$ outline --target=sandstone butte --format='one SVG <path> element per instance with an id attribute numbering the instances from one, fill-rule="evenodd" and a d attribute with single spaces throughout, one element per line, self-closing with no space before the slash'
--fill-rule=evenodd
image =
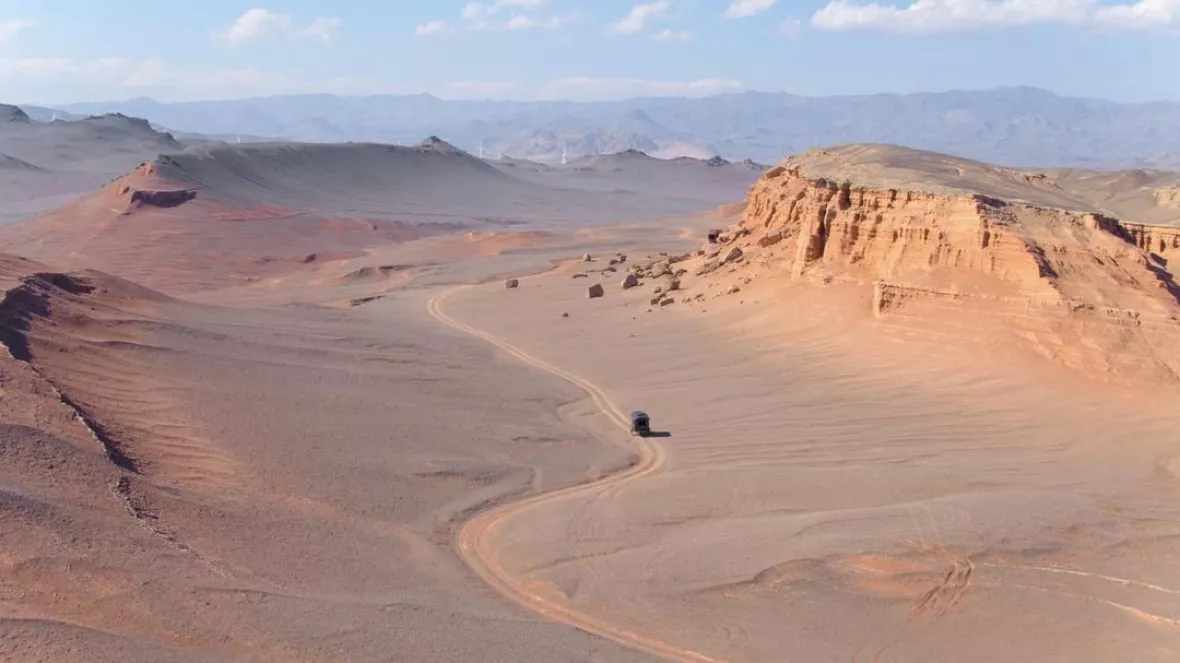
<path id="1" fill-rule="evenodd" d="M 1180 293 L 1168 260 L 1180 252 L 1180 228 L 1125 222 L 1102 212 L 1088 192 L 1067 190 L 1048 176 L 1008 170 L 929 153 L 884 146 L 852 146 L 796 155 L 771 169 L 751 188 L 741 220 L 721 234 L 722 249 L 697 258 L 691 271 L 712 280 L 755 275 L 782 283 L 851 284 L 871 289 L 873 313 L 939 324 L 959 319 L 958 327 L 1020 344 L 1058 362 L 1109 378 L 1174 382 L 1180 380 Z M 842 152 L 888 149 L 888 164 L 863 169 L 864 155 Z M 1155 191 L 1152 200 L 1167 199 L 1167 191 Z M 726 260 L 739 247 L 740 262 Z"/>

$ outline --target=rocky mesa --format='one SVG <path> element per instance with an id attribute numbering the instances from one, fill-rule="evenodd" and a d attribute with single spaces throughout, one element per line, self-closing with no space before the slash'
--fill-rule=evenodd
<path id="1" fill-rule="evenodd" d="M 839 283 L 871 289 L 873 313 L 879 318 L 956 330 L 965 335 L 1015 342 L 1053 360 L 1106 378 L 1180 382 L 1180 293 L 1170 260 L 1180 246 L 1180 229 L 1121 220 L 1109 214 L 1089 192 L 1065 188 L 1048 175 L 1008 170 L 950 157 L 889 146 L 870 146 L 878 161 L 866 169 L 865 146 L 844 146 L 793 156 L 767 172 L 751 190 L 743 218 L 720 235 L 720 247 L 684 263 L 687 273 L 709 281 L 768 279 L 777 284 L 822 286 Z"/>

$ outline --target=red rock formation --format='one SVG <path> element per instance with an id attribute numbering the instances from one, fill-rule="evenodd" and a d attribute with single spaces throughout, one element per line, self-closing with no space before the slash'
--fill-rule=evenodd
<path id="1" fill-rule="evenodd" d="M 939 193 L 863 186 L 852 180 L 818 176 L 788 162 L 771 170 L 751 189 L 744 218 L 721 235 L 721 250 L 697 258 L 690 272 L 726 287 L 734 278 L 747 281 L 753 273 L 777 275 L 789 282 L 826 283 L 836 280 L 872 288 L 872 308 L 879 317 L 905 311 L 907 318 L 933 320 L 962 313 L 994 322 L 995 328 L 1057 361 L 1098 373 L 1180 380 L 1180 290 L 1162 254 L 1180 247 L 1180 229 L 1128 224 L 1093 212 L 1046 208 L 1019 200 L 1003 200 L 966 191 L 943 190 Z M 724 260 L 739 247 L 742 261 Z"/>

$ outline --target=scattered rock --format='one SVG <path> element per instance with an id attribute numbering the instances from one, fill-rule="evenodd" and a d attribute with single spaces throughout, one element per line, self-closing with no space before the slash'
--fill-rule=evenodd
<path id="1" fill-rule="evenodd" d="M 649 303 L 654 306 L 654 305 L 658 305 L 661 300 L 663 299 L 663 295 L 656 295 L 649 300 Z"/>
<path id="2" fill-rule="evenodd" d="M 675 303 L 674 299 L 670 297 L 666 297 L 659 301 L 659 306 L 664 307 Z"/>
<path id="3" fill-rule="evenodd" d="M 506 288 L 512 289 L 518 287 L 519 283 L 518 279 L 508 279 L 505 283 Z"/>
<path id="4" fill-rule="evenodd" d="M 587 294 L 588 298 L 599 298 L 604 296 L 604 287 L 600 284 L 593 284 L 587 288 Z"/>
<path id="5" fill-rule="evenodd" d="M 733 247 L 727 254 L 725 258 L 722 262 L 727 263 L 733 262 L 739 260 L 743 257 L 743 250 L 739 247 Z"/>
<path id="6" fill-rule="evenodd" d="M 592 262 L 593 260 L 592 256 L 588 253 L 587 253 L 582 256 L 582 261 L 587 262 Z"/>
<path id="7" fill-rule="evenodd" d="M 573 279 L 586 278 L 589 276 L 585 273 L 578 272 L 580 273 L 574 273 L 572 276 Z"/>
<path id="8" fill-rule="evenodd" d="M 608 266 L 602 270 L 604 273 L 614 273 L 618 271 L 617 268 L 612 266 Z"/>
<path id="9" fill-rule="evenodd" d="M 623 280 L 621 285 L 622 289 L 626 290 L 635 287 L 639 285 L 639 281 L 638 277 L 634 274 L 628 274 Z"/>
<path id="10" fill-rule="evenodd" d="M 617 264 L 620 262 L 616 259 L 613 258 L 609 260 L 608 264 L 612 266 Z"/>
<path id="11" fill-rule="evenodd" d="M 564 312 L 561 317 L 565 318 L 569 318 L 570 317 L 568 312 Z"/>
<path id="12" fill-rule="evenodd" d="M 668 287 L 668 291 L 675 291 L 679 290 L 681 286 L 681 281 L 677 278 L 673 278 Z"/>
<path id="13" fill-rule="evenodd" d="M 618 263 L 622 264 L 626 262 L 628 257 L 624 254 L 619 253 L 617 257 Z"/>
<path id="14" fill-rule="evenodd" d="M 657 286 L 653 291 L 654 294 L 659 294 L 663 292 L 663 287 L 661 286 Z"/>
<path id="15" fill-rule="evenodd" d="M 739 286 L 735 285 L 730 287 L 726 294 L 730 294 L 730 295 L 739 293 L 741 289 L 740 288 Z"/>
<path id="16" fill-rule="evenodd" d="M 769 233 L 758 240 L 758 245 L 763 248 L 775 245 L 783 239 L 783 231 L 777 231 L 772 233 Z"/>
<path id="17" fill-rule="evenodd" d="M 707 261 L 699 267 L 695 274 L 699 276 L 711 273 L 717 270 L 722 265 L 717 259 L 712 259 Z"/>
<path id="18" fill-rule="evenodd" d="M 688 273 L 688 269 L 681 268 L 676 270 L 673 274 L 674 278 L 678 278 Z"/>

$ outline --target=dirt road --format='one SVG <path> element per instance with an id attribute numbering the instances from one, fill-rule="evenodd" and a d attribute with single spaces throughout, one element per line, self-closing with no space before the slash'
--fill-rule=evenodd
<path id="1" fill-rule="evenodd" d="M 498 528 L 509 520 L 523 515 L 535 507 L 590 496 L 640 479 L 658 472 L 664 463 L 665 451 L 656 440 L 639 437 L 639 461 L 623 470 L 586 483 L 532 496 L 482 512 L 467 522 L 458 532 L 457 547 L 461 558 L 486 582 L 509 599 L 541 616 L 614 641 L 637 650 L 669 660 L 686 663 L 722 663 L 718 659 L 662 641 L 657 638 L 611 623 L 607 618 L 590 615 L 530 591 L 523 582 L 506 571 L 495 557 L 492 543 Z M 629 420 L 602 389 L 585 379 L 537 358 L 492 335 L 472 327 L 450 317 L 442 309 L 442 304 L 450 294 L 467 286 L 461 286 L 438 293 L 427 303 L 430 314 L 442 323 L 483 340 L 523 362 L 568 381 L 585 391 L 600 410 L 624 431 L 629 430 Z"/>

